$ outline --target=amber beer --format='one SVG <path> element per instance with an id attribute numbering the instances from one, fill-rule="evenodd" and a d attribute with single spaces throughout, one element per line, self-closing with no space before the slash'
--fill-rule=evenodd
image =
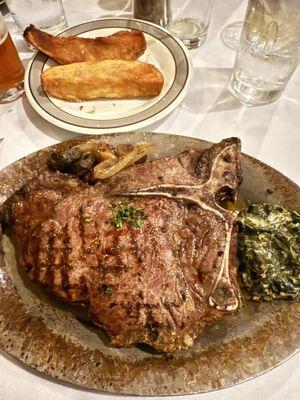
<path id="1" fill-rule="evenodd" d="M 24 70 L 22 63 L 19 57 L 16 49 L 13 43 L 2 16 L 0 12 L 0 102 L 6 102 L 14 100 L 20 96 L 23 92 L 23 88 Z"/>
<path id="2" fill-rule="evenodd" d="M 8 32 L 1 37 L 1 32 L 0 35 L 0 90 L 7 89 L 15 88 L 23 81 L 24 75 L 24 69 L 21 61 L 19 57 L 16 49 Z"/>

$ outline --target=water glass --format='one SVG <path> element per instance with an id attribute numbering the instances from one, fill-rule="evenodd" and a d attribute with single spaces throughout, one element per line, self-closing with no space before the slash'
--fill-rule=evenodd
<path id="1" fill-rule="evenodd" d="M 24 70 L 23 66 L 13 42 L 8 31 L 5 22 L 0 12 L 0 103 L 3 103 L 15 100 L 17 98 L 22 94 L 24 90 L 23 88 Z"/>
<path id="2" fill-rule="evenodd" d="M 166 28 L 175 36 L 182 40 L 185 45 L 190 49 L 199 47 L 205 40 L 207 36 L 214 0 L 199 0 L 195 1 L 191 0 L 170 0 L 171 15 L 171 19 Z"/>
<path id="3" fill-rule="evenodd" d="M 26 27 L 32 24 L 39 28 L 52 34 L 56 34 L 67 27 L 66 19 L 64 9 L 62 4 L 62 0 L 6 0 L 7 5 L 11 14 L 21 33 L 23 33 Z"/>
<path id="4" fill-rule="evenodd" d="M 245 104 L 250 105 L 258 105 L 272 102 L 279 98 L 286 86 L 298 64 L 299 58 L 300 32 L 300 0 L 249 0 L 244 24 L 229 87 L 230 92 L 238 99 Z"/>

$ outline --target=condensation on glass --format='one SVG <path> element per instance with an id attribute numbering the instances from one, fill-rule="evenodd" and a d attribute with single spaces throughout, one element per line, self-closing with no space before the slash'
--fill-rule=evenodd
<path id="1" fill-rule="evenodd" d="M 244 24 L 229 87 L 230 92 L 242 102 L 248 105 L 258 105 L 272 102 L 279 98 L 285 88 L 297 66 L 299 61 L 300 27 L 300 4 L 299 0 L 249 0 Z"/>

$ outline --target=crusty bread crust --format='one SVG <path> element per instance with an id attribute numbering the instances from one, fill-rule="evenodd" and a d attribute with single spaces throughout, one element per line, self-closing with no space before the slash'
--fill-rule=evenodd
<path id="1" fill-rule="evenodd" d="M 27 41 L 36 48 L 61 64 L 67 64 L 84 61 L 94 61 L 110 59 L 117 59 L 134 60 L 144 53 L 146 46 L 146 41 L 142 32 L 136 30 L 126 31 L 120 31 L 110 36 L 104 37 L 98 37 L 94 39 L 72 36 L 66 37 L 58 36 L 54 36 L 38 29 L 31 24 L 24 32 L 24 36 Z"/>
<path id="2" fill-rule="evenodd" d="M 137 61 L 113 60 L 75 63 L 67 65 L 55 66 L 44 71 L 41 76 L 42 86 L 47 94 L 64 100 L 75 101 L 80 101 L 97 99 L 102 98 L 113 98 L 118 99 L 146 97 L 152 97 L 158 95 L 163 87 L 164 79 L 160 71 L 152 65 Z"/>

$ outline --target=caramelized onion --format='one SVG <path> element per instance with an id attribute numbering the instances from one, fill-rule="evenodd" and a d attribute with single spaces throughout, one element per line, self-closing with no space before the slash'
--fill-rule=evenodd
<path id="1" fill-rule="evenodd" d="M 104 142 L 84 142 L 80 144 L 74 147 L 77 148 L 83 153 L 89 152 L 94 153 L 97 151 L 110 151 L 111 149 L 111 147 L 107 144 Z"/>
<path id="2" fill-rule="evenodd" d="M 107 161 L 116 161 L 114 160 L 106 160 L 99 164 L 94 167 L 94 174 L 93 172 L 94 179 L 103 180 L 107 179 L 115 175 L 125 168 L 135 163 L 148 154 L 153 150 L 154 146 L 153 144 L 144 142 L 139 142 L 141 143 L 136 143 L 131 151 L 118 158 L 116 162 L 112 165 L 108 165 Z"/>
<path id="3" fill-rule="evenodd" d="M 97 162 L 102 162 L 106 160 L 117 159 L 117 156 L 110 150 L 96 150 L 95 153 L 94 152 Z"/>

